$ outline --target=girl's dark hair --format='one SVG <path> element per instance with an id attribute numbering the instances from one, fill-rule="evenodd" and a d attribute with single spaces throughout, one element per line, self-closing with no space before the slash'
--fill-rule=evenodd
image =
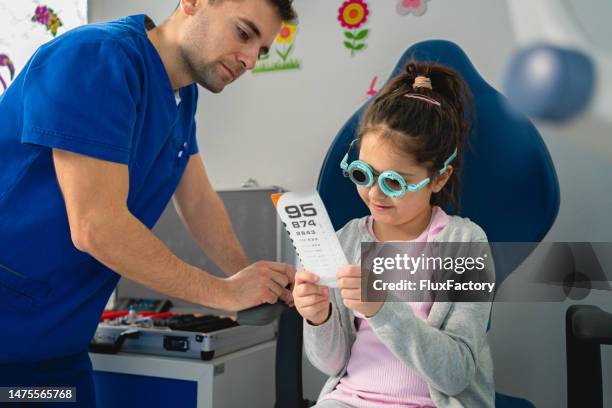
<path id="1" fill-rule="evenodd" d="M 452 205 L 458 214 L 460 207 L 460 181 L 463 147 L 472 127 L 472 95 L 460 74 L 448 67 L 434 63 L 421 63 L 410 60 L 402 73 L 390 81 L 379 93 L 363 114 L 358 131 L 359 142 L 366 133 L 376 132 L 394 145 L 400 152 L 413 155 L 418 163 L 424 165 L 428 168 L 432 180 L 439 175 L 438 171 L 443 167 L 446 159 L 457 149 L 457 156 L 450 164 L 454 168 L 451 177 L 441 192 L 432 194 L 431 204 L 446 207 Z M 417 76 L 429 78 L 431 89 L 425 86 L 414 87 Z M 438 101 L 440 106 L 430 101 L 405 96 L 415 94 Z M 422 78 L 418 78 L 417 84 L 422 84 Z"/>

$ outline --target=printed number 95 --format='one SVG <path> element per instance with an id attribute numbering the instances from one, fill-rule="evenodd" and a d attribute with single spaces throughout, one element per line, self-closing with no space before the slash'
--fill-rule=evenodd
<path id="1" fill-rule="evenodd" d="M 293 219 L 295 218 L 316 216 L 317 214 L 316 210 L 313 203 L 305 203 L 298 206 L 292 205 L 294 206 L 288 206 L 284 208 L 288 216 Z"/>

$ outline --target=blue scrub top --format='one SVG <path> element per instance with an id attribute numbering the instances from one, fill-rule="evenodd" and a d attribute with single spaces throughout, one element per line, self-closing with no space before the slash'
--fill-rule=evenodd
<path id="1" fill-rule="evenodd" d="M 194 116 L 197 103 L 197 86 L 191 85 L 180 89 L 181 102 L 178 106 L 167 74 L 157 51 L 147 38 L 145 25 L 153 24 L 146 16 L 138 15 L 107 23 L 86 25 L 70 31 L 39 48 L 16 79 L 0 98 L 0 303 L 0 364 L 35 362 L 85 352 L 103 309 L 120 276 L 89 255 L 76 249 L 71 240 L 65 205 L 56 177 L 52 160 L 52 148 L 62 149 L 100 159 L 127 165 L 129 170 L 128 209 L 147 227 L 152 228 L 172 196 L 191 155 L 197 153 Z"/>

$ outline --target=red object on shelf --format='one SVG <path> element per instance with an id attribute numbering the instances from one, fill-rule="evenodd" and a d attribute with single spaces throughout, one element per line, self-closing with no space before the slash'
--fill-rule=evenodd
<path id="1" fill-rule="evenodd" d="M 120 317 L 126 316 L 128 313 L 128 311 L 115 311 L 105 310 L 102 314 L 100 319 L 100 323 L 106 320 L 113 319 Z"/>
<path id="2" fill-rule="evenodd" d="M 106 320 L 112 320 L 117 318 L 127 316 L 129 311 L 124 310 L 118 311 L 106 310 L 101 314 L 100 322 L 104 322 Z M 145 311 L 143 312 L 138 312 L 137 315 L 139 317 L 150 317 L 153 319 L 161 319 L 171 317 L 175 314 L 168 312 L 160 313 L 156 313 L 153 311 Z"/>

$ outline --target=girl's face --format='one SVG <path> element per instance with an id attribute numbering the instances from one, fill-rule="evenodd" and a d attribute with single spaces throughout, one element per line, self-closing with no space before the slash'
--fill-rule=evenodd
<path id="1" fill-rule="evenodd" d="M 440 191 L 453 169 L 449 169 L 444 175 L 437 178 L 415 193 L 408 191 L 400 198 L 393 198 L 385 195 L 378 186 L 378 177 L 370 188 L 357 187 L 358 193 L 370 210 L 375 222 L 380 226 L 385 226 L 395 228 L 400 228 L 423 223 L 423 217 L 430 217 L 431 207 L 430 203 L 431 193 Z M 431 175 L 423 164 L 418 164 L 412 155 L 397 150 L 394 144 L 387 140 L 377 132 L 369 132 L 362 137 L 359 159 L 367 163 L 378 173 L 388 170 L 394 170 L 402 176 L 408 184 L 417 184 Z"/>

